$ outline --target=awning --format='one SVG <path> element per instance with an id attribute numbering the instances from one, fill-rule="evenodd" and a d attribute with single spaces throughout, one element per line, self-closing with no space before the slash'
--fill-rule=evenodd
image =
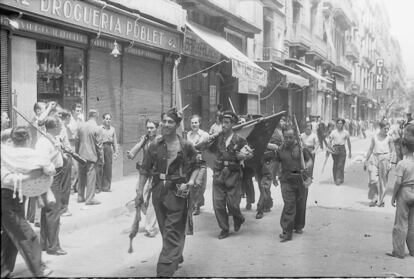
<path id="1" fill-rule="evenodd" d="M 323 81 L 327 83 L 332 84 L 332 81 L 324 77 L 315 71 L 306 67 L 304 67 L 300 65 L 297 64 L 298 67 L 308 74 L 321 81 Z"/>
<path id="2" fill-rule="evenodd" d="M 232 65 L 232 75 L 245 83 L 249 83 L 249 88 L 254 85 L 263 87 L 267 85 L 267 72 L 257 65 L 245 55 L 229 42 L 218 34 L 206 28 L 194 23 L 187 22 L 186 25 L 198 36 L 208 44 L 219 52 L 224 56 L 231 59 Z"/>
<path id="3" fill-rule="evenodd" d="M 292 83 L 297 85 L 301 87 L 308 86 L 309 86 L 309 80 L 304 78 L 299 75 L 274 67 L 271 67 L 275 70 L 286 77 L 286 83 Z"/>

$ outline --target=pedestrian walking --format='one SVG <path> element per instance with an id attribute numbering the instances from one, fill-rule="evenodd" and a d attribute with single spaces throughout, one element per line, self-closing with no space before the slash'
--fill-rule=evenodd
<path id="1" fill-rule="evenodd" d="M 55 145 L 48 139 L 44 136 L 39 137 L 36 145 L 36 149 L 47 156 L 51 160 L 55 167 L 56 173 L 53 178 L 51 189 L 55 197 L 56 202 L 53 204 L 47 204 L 41 209 L 40 230 L 40 241 L 42 249 L 43 250 L 52 255 L 65 255 L 68 253 L 61 248 L 59 237 L 60 225 L 60 217 L 62 213 L 62 196 L 65 186 L 62 184 L 66 182 L 64 178 L 66 172 L 64 162 L 63 151 L 59 148 L 60 142 L 59 136 L 61 136 L 62 124 L 57 116 L 48 116 L 45 120 L 45 126 L 47 135 L 52 139 L 56 141 Z M 71 182 L 68 179 L 67 182 Z"/>
<path id="2" fill-rule="evenodd" d="M 257 204 L 257 208 L 256 219 L 262 219 L 265 213 L 270 211 L 273 206 L 273 200 L 271 196 L 271 191 L 270 189 L 272 184 L 273 178 L 272 171 L 273 163 L 275 159 L 275 154 L 273 150 L 269 150 L 265 152 L 263 157 L 263 161 L 261 165 L 261 173 L 256 174 L 256 180 L 258 181 L 258 185 L 260 193 L 259 199 Z"/>
<path id="3" fill-rule="evenodd" d="M 76 140 L 78 137 L 78 130 L 81 123 L 84 122 L 84 117 L 82 113 L 82 106 L 80 103 L 76 103 L 73 107 L 70 122 L 68 125 L 69 130 L 68 131 L 68 137 L 72 150 L 76 150 Z M 72 157 L 72 163 L 71 184 L 71 188 L 75 193 L 78 192 L 79 170 L 79 166 L 78 162 L 74 159 Z"/>
<path id="4" fill-rule="evenodd" d="M 116 159 L 118 154 L 118 147 L 116 134 L 115 129 L 111 124 L 111 114 L 107 113 L 103 113 L 103 124 L 104 125 L 100 126 L 101 130 L 104 162 L 102 166 L 98 166 L 97 187 L 96 192 L 110 192 L 111 190 L 112 173 L 112 169 L 113 159 Z"/>
<path id="5" fill-rule="evenodd" d="M 48 159 L 42 161 L 40 153 L 31 157 L 29 153 L 34 154 L 36 151 L 30 148 L 30 134 L 26 127 L 15 127 L 9 136 L 2 132 L 1 195 L 1 226 L 2 230 L 1 237 L 1 278 L 11 278 L 15 265 L 17 254 L 19 252 L 26 264 L 32 276 L 39 277 L 44 277 L 49 275 L 52 271 L 43 264 L 41 260 L 41 249 L 38 236 L 25 218 L 24 202 L 21 198 L 23 193 L 14 187 L 14 181 L 20 178 L 22 183 L 28 183 L 44 175 L 53 176 L 54 171 L 54 167 Z M 24 169 L 34 169 L 33 171 L 18 174 L 15 168 L 10 168 L 11 164 L 3 162 L 7 159 L 6 153 L 4 149 L 6 146 L 13 147 L 11 159 L 16 163 L 20 173 Z M 47 203 L 54 203 L 54 198 L 50 191 L 47 197 Z M 25 148 L 24 152 L 17 153 L 15 149 Z M 34 170 L 40 166 L 44 166 L 39 170 Z"/>
<path id="6" fill-rule="evenodd" d="M 336 122 L 336 129 L 331 132 L 329 136 L 329 145 L 332 146 L 334 153 L 332 153 L 333 162 L 333 176 L 335 184 L 338 185 L 342 184 L 344 181 L 344 172 L 346 157 L 346 153 L 345 142 L 348 146 L 348 155 L 349 159 L 352 158 L 351 148 L 350 135 L 348 131 L 344 129 L 345 120 L 340 118 Z"/>
<path id="7" fill-rule="evenodd" d="M 69 210 L 69 204 L 71 189 L 71 181 L 72 181 L 71 177 L 72 173 L 73 161 L 77 161 L 69 154 L 65 153 L 63 154 L 64 164 L 64 172 L 62 178 L 62 193 L 61 197 L 62 207 L 61 216 L 64 217 L 71 216 L 72 214 Z M 69 127 L 71 116 L 70 112 L 66 110 L 63 110 L 59 112 L 62 127 L 60 136 L 59 137 L 60 142 L 66 147 L 66 149 L 74 151 L 71 146 L 69 137 L 73 137 L 72 133 Z"/>
<path id="8" fill-rule="evenodd" d="M 380 122 L 380 132 L 372 137 L 370 146 L 366 156 L 365 166 L 367 166 L 370 174 L 369 189 L 368 198 L 371 199 L 369 206 L 375 206 L 384 207 L 384 199 L 386 192 L 389 172 L 391 169 L 391 163 L 396 164 L 394 145 L 392 138 L 388 133 L 390 127 L 389 123 L 384 120 Z M 370 159 L 372 154 L 373 156 L 371 161 Z"/>
<path id="9" fill-rule="evenodd" d="M 171 109 L 162 115 L 162 136 L 149 146 L 148 150 L 148 154 L 144 159 L 142 168 L 147 172 L 153 174 L 152 200 L 156 214 L 159 227 L 162 235 L 163 245 L 157 264 L 157 277 L 172 277 L 179 264 L 183 262 L 183 252 L 185 240 L 185 233 L 188 209 L 187 201 L 189 188 L 193 187 L 196 171 L 196 160 L 197 152 L 192 144 L 177 134 L 177 130 L 182 119 L 180 113 L 175 109 Z"/>
<path id="10" fill-rule="evenodd" d="M 152 182 L 152 177 L 151 173 L 142 168 L 142 163 L 148 155 L 148 148 L 151 143 L 154 142 L 157 135 L 157 130 L 159 126 L 159 122 L 148 119 L 147 118 L 146 123 L 147 134 L 141 137 L 135 146 L 131 150 L 127 152 L 127 157 L 132 160 L 142 150 L 143 154 L 143 158 L 142 162 L 136 164 L 139 173 L 139 177 L 136 188 L 136 194 L 135 203 L 136 213 L 132 229 L 131 230 L 130 238 L 135 237 L 139 227 L 139 223 L 141 220 L 141 211 L 144 211 L 146 216 L 145 221 L 145 236 L 150 237 L 155 237 L 159 230 L 153 204 L 149 202 L 151 194 Z"/>
<path id="11" fill-rule="evenodd" d="M 284 142 L 280 148 L 276 151 L 275 160 L 281 163 L 281 178 L 280 178 L 282 197 L 284 202 L 284 205 L 280 221 L 283 232 L 279 236 L 282 242 L 290 241 L 292 238 L 293 231 L 298 234 L 302 234 L 305 225 L 306 205 L 308 190 L 304 185 L 302 175 L 304 171 L 301 166 L 301 156 L 300 145 L 296 142 L 293 129 L 289 127 L 284 130 L 283 134 L 284 138 Z M 303 149 L 303 154 L 306 170 L 310 170 L 313 164 L 311 154 L 307 149 Z"/>
<path id="12" fill-rule="evenodd" d="M 201 147 L 198 151 L 198 160 L 199 164 L 198 167 L 199 171 L 196 177 L 194 187 L 190 191 L 190 201 L 189 199 L 190 207 L 189 205 L 190 210 L 189 214 L 200 215 L 200 207 L 204 205 L 205 202 L 204 197 L 204 193 L 206 188 L 207 176 L 207 167 L 205 159 L 204 161 L 203 151 Z M 201 117 L 198 115 L 194 115 L 190 118 L 191 126 L 191 131 L 187 133 L 187 140 L 193 144 L 194 146 L 198 146 L 198 144 L 205 141 L 209 139 L 209 134 L 200 128 L 201 121 Z M 212 132 L 217 133 L 217 130 Z"/>
<path id="13" fill-rule="evenodd" d="M 305 149 L 306 147 L 311 154 L 312 160 L 314 166 L 315 162 L 315 158 L 316 150 L 317 150 L 319 146 L 319 142 L 316 134 L 313 132 L 311 123 L 307 122 L 309 123 L 306 123 L 306 127 L 305 132 L 300 135 L 302 141 Z M 313 178 L 313 165 L 310 170 L 309 170 Z"/>
<path id="14" fill-rule="evenodd" d="M 248 146 L 246 140 L 237 134 L 233 133 L 232 127 L 239 121 L 237 115 L 231 111 L 223 112 L 223 130 L 211 143 L 209 149 L 216 154 L 217 159 L 214 166 L 213 173 L 213 205 L 216 218 L 221 231 L 218 238 L 222 239 L 229 236 L 229 218 L 226 207 L 227 207 L 233 217 L 234 223 L 234 231 L 237 232 L 245 221 L 245 219 L 240 210 L 242 169 L 241 171 L 241 161 L 248 159 L 252 157 L 252 151 Z"/>
<path id="15" fill-rule="evenodd" d="M 323 120 L 318 115 L 318 122 L 317 120 L 318 125 L 317 130 L 317 134 L 319 142 L 319 145 L 322 150 L 324 147 L 324 143 L 326 130 L 326 126 Z"/>
<path id="16" fill-rule="evenodd" d="M 87 160 L 86 165 L 79 169 L 79 178 L 78 201 L 79 203 L 83 202 L 87 205 L 96 205 L 101 203 L 98 200 L 94 199 L 96 187 L 97 171 L 97 165 L 103 166 L 104 161 L 103 154 L 101 128 L 100 130 L 97 124 L 97 121 L 99 114 L 97 110 L 91 109 L 88 113 L 88 121 L 79 126 L 78 134 L 77 149 L 80 156 Z"/>
<path id="17" fill-rule="evenodd" d="M 414 150 L 414 142 L 403 138 L 402 147 L 404 155 L 404 159 L 397 164 L 395 171 L 396 179 L 391 203 L 396 209 L 395 221 L 392 235 L 393 243 L 393 249 L 392 253 L 387 253 L 387 255 L 394 257 L 401 258 L 401 259 L 405 257 L 405 245 L 407 245 L 410 255 L 414 257 L 414 176 L 414 158 L 413 154 Z"/>
<path id="18" fill-rule="evenodd" d="M 284 140 L 283 135 L 283 130 L 287 125 L 286 118 L 282 116 L 273 134 L 272 135 L 267 147 L 268 150 L 277 150 L 282 144 Z M 277 186 L 279 185 L 278 178 L 279 178 L 281 169 L 280 168 L 280 163 L 274 160 L 272 160 L 272 171 L 273 183 L 276 187 Z"/>

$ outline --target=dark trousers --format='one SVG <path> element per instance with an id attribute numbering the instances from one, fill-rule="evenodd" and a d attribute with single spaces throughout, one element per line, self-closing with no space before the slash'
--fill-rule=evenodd
<path id="1" fill-rule="evenodd" d="M 63 172 L 62 176 L 61 185 L 61 196 L 62 210 L 64 210 L 68 208 L 69 201 L 70 197 L 71 185 L 72 163 L 72 158 L 70 155 L 65 159 L 64 166 L 62 172 Z"/>
<path id="2" fill-rule="evenodd" d="M 97 168 L 96 163 L 89 161 L 87 161 L 86 165 L 82 167 L 79 168 L 79 182 L 78 197 L 85 199 L 86 203 L 91 202 L 93 199 L 95 194 L 96 184 L 97 175 L 96 168 Z M 86 191 L 86 197 L 85 194 L 85 189 Z"/>
<path id="3" fill-rule="evenodd" d="M 318 135 L 318 139 L 319 143 L 321 149 L 323 149 L 325 136 L 323 135 Z"/>
<path id="4" fill-rule="evenodd" d="M 254 170 L 249 167 L 245 167 L 243 170 L 242 179 L 242 190 L 243 192 L 246 196 L 246 203 L 251 203 L 251 204 L 255 202 L 255 194 L 254 185 L 252 179 L 254 176 Z"/>
<path id="5" fill-rule="evenodd" d="M 258 181 L 260 194 L 259 200 L 257 204 L 257 211 L 262 213 L 266 210 L 270 210 L 270 209 L 273 205 L 273 201 L 271 197 L 271 192 L 270 190 L 272 182 L 272 162 L 265 162 L 262 167 L 262 174 L 256 177 Z"/>
<path id="6" fill-rule="evenodd" d="M 167 181 L 165 186 L 162 180 L 161 182 L 154 183 L 152 191 L 152 200 L 163 242 L 163 246 L 157 264 L 157 277 L 168 277 L 172 276 L 178 267 L 179 262 L 182 257 L 185 241 L 185 232 L 187 212 L 187 199 L 179 197 L 177 197 L 171 187 L 174 187 Z"/>
<path id="7" fill-rule="evenodd" d="M 346 157 L 346 150 L 344 145 L 335 145 L 334 148 L 336 154 L 332 154 L 333 162 L 333 176 L 335 183 L 343 183 L 344 181 L 344 172 Z"/>
<path id="8" fill-rule="evenodd" d="M 227 168 L 226 168 L 220 172 L 222 173 L 216 173 L 213 177 L 213 205 L 215 214 L 219 227 L 223 230 L 229 230 L 229 224 L 228 215 L 227 211 L 226 206 L 233 217 L 234 223 L 238 222 L 241 223 L 244 219 L 240 209 L 241 193 L 241 171 L 229 172 Z"/>
<path id="9" fill-rule="evenodd" d="M 1 273 L 2 277 L 13 271 L 14 269 L 17 253 L 20 252 L 31 274 L 36 277 L 41 276 L 41 250 L 38 237 L 24 217 L 24 203 L 20 203 L 18 196 L 13 199 L 13 191 L 8 189 L 1 189 L 1 227 L 2 231 L 1 238 Z"/>
<path id="10" fill-rule="evenodd" d="M 305 225 L 306 205 L 307 197 L 308 193 L 308 189 L 299 183 L 289 183 L 285 181 L 281 181 L 281 189 L 284 205 L 280 221 L 280 224 L 283 230 L 286 234 L 291 235 L 293 230 L 303 229 Z"/>
<path id="11" fill-rule="evenodd" d="M 97 184 L 96 189 L 98 189 L 102 191 L 109 191 L 111 187 L 112 175 L 113 153 L 112 144 L 105 143 L 104 145 L 103 143 L 104 164 L 102 166 L 98 166 Z"/>
<path id="12" fill-rule="evenodd" d="M 62 211 L 62 182 L 65 174 L 64 167 L 59 170 L 58 168 L 56 174 L 53 179 L 53 182 L 51 188 L 57 202 L 53 204 L 47 204 L 41 209 L 40 230 L 40 242 L 42 250 L 51 251 L 56 251 L 61 249 L 60 244 L 59 238 L 60 222 L 60 218 Z"/>
<path id="13" fill-rule="evenodd" d="M 37 197 L 29 197 L 27 201 L 28 204 L 26 218 L 29 222 L 34 223 L 35 221 L 36 209 Z"/>

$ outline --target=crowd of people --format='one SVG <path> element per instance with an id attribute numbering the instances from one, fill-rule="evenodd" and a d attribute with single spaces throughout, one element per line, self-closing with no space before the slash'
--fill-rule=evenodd
<path id="1" fill-rule="evenodd" d="M 214 153 L 212 191 L 213 207 L 219 230 L 218 239 L 222 240 L 231 236 L 229 218 L 233 219 L 233 232 L 238 232 L 245 221 L 241 208 L 241 198 L 246 198 L 246 209 L 251 210 L 255 197 L 253 178 L 257 181 L 259 191 L 256 218 L 261 219 L 272 209 L 271 185 L 280 186 L 284 206 L 280 218 L 281 232 L 279 236 L 282 242 L 287 242 L 302 234 L 305 226 L 309 181 L 314 177 L 313 168 L 318 150 L 325 151 L 325 162 L 331 156 L 333 160 L 333 181 L 338 186 L 344 183 L 345 160 L 352 157 L 351 135 L 366 138 L 366 130 L 370 129 L 366 121 L 348 121 L 341 118 L 325 124 L 320 117 L 307 118 L 302 134 L 289 116 L 280 117 L 259 164 L 253 167 L 246 162 L 254 156 L 254 151 L 246 139 L 233 130 L 234 126 L 254 118 L 253 116 L 240 116 L 231 111 L 218 110 L 213 124 L 208 133 L 200 128 L 202 120 L 199 115 L 193 115 L 189 118 L 191 131 L 178 134 L 182 118 L 181 112 L 174 108 L 160 115 L 162 120 L 146 119 L 147 133 L 138 139 L 136 145 L 125 153 L 133 161 L 142 150 L 142 160 L 136 164 L 139 175 L 137 180 L 135 204 L 136 212 L 130 235 L 131 239 L 137 234 L 141 219 L 141 213 L 145 213 L 145 235 L 152 238 L 160 231 L 162 238 L 162 248 L 157 265 L 157 276 L 171 277 L 184 260 L 183 252 L 186 235 L 194 233 L 193 216 L 198 216 L 205 201 L 208 162 L 207 155 Z M 54 102 L 47 103 L 37 102 L 34 107 L 35 116 L 28 125 L 9 128 L 10 122 L 7 114 L 2 114 L 2 129 L 1 140 L 2 240 L 1 269 L 2 277 L 10 276 L 19 250 L 33 276 L 48 276 L 51 272 L 41 260 L 41 250 L 53 255 L 66 255 L 59 239 L 60 217 L 72 215 L 69 209 L 69 193 L 77 193 L 77 201 L 88 206 L 101 204 L 95 197 L 98 192 L 111 192 L 112 164 L 119 151 L 115 129 L 111 124 L 111 115 L 105 112 L 102 117 L 102 125 L 97 125 L 100 120 L 99 112 L 93 109 L 89 110 L 85 121 L 80 104 L 76 104 L 71 112 L 63 109 Z M 379 132 L 373 136 L 364 164 L 369 174 L 369 188 L 370 206 L 383 206 L 389 171 L 394 164 L 397 179 L 392 198 L 392 205 L 397 207 L 393 238 L 393 251 L 390 256 L 403 258 L 406 241 L 410 254 L 414 257 L 414 229 L 407 223 L 414 218 L 414 124 L 409 117 L 405 123 L 400 123 L 397 130 L 389 131 L 390 125 L 385 119 L 379 122 Z M 37 236 L 29 222 L 40 226 L 40 240 Z M 34 193 L 24 190 L 40 186 L 41 190 Z"/>

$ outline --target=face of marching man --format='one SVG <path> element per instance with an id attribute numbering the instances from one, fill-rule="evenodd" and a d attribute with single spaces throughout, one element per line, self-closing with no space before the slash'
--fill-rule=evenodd
<path id="1" fill-rule="evenodd" d="M 287 129 L 289 130 L 285 130 L 283 136 L 284 134 L 284 141 L 287 146 L 292 146 L 294 144 L 295 140 L 294 135 L 294 131 L 291 129 Z"/>
<path id="2" fill-rule="evenodd" d="M 224 119 L 223 117 L 222 124 L 222 129 L 225 134 L 229 133 L 230 131 L 231 133 L 232 128 L 234 124 L 234 123 L 230 118 L 226 117 Z"/>
<path id="3" fill-rule="evenodd" d="M 196 117 L 192 117 L 191 120 L 191 127 L 192 131 L 197 132 L 199 130 L 200 124 L 200 120 L 198 116 L 194 116 Z"/>
<path id="4" fill-rule="evenodd" d="M 148 121 L 146 125 L 147 131 L 149 136 L 153 136 L 156 135 L 156 125 L 152 122 Z"/>
<path id="5" fill-rule="evenodd" d="M 174 120 L 174 119 L 170 117 L 166 114 L 164 114 L 162 120 L 162 135 L 172 135 L 176 133 L 176 130 L 178 125 Z"/>

